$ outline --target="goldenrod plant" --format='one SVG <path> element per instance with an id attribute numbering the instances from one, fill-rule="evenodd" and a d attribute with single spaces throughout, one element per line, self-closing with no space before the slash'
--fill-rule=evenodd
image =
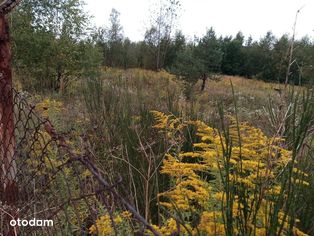
<path id="1" fill-rule="evenodd" d="M 102 78 L 81 81 L 75 84 L 83 94 L 77 97 L 75 105 L 57 96 L 35 99 L 37 112 L 54 123 L 56 129 L 71 135 L 66 142 L 75 147 L 73 151 L 81 154 L 82 145 L 90 154 L 91 161 L 97 163 L 104 175 L 113 186 L 127 198 L 138 213 L 162 235 L 305 235 L 311 235 L 313 214 L 311 195 L 313 194 L 312 153 L 311 131 L 313 126 L 313 101 L 311 93 L 304 88 L 297 88 L 282 95 L 273 90 L 273 84 L 259 83 L 235 77 L 224 77 L 219 81 L 209 81 L 207 85 L 213 88 L 213 92 L 207 86 L 201 95 L 194 91 L 195 100 L 186 100 L 182 92 L 183 84 L 179 83 L 173 76 L 163 71 L 155 72 L 136 69 L 122 71 L 104 67 Z M 86 202 L 78 201 L 76 205 L 81 223 L 86 224 L 85 231 L 95 235 L 127 235 L 146 232 L 133 216 L 126 220 L 120 214 L 124 209 L 118 201 L 110 212 L 100 204 L 92 208 L 97 210 L 97 218 L 89 218 Z M 44 164 L 51 169 L 43 169 L 38 174 L 45 176 L 59 165 L 59 159 L 54 158 L 54 150 L 48 146 L 46 156 L 52 160 Z M 79 232 L 79 223 L 70 205 L 64 216 L 73 223 L 66 226 L 70 232 Z M 66 189 L 65 182 L 72 179 L 73 171 L 61 173 L 56 182 L 59 190 Z M 92 175 L 89 171 L 85 171 L 78 177 L 91 188 Z M 30 171 L 42 163 L 34 158 L 28 163 Z M 78 184 L 71 180 L 71 190 L 74 196 L 78 195 Z M 233 87 L 226 84 L 231 78 L 237 91 L 233 93 Z M 266 107 L 267 92 L 271 99 Z M 68 122 L 70 116 L 74 117 L 76 122 Z M 36 143 L 36 148 L 40 149 L 41 143 Z M 47 135 L 44 131 L 42 135 L 45 139 Z M 213 94 L 218 98 L 211 98 Z"/>
<path id="2" fill-rule="evenodd" d="M 89 229 L 89 233 L 92 235 L 106 236 L 115 235 L 128 235 L 132 233 L 132 229 L 130 226 L 130 222 L 132 219 L 132 215 L 133 214 L 128 211 L 124 211 L 114 216 L 109 214 L 106 214 L 97 219 L 95 224 L 92 225 Z"/>
<path id="3" fill-rule="evenodd" d="M 155 127 L 164 133 L 165 137 L 170 138 L 174 142 L 181 143 L 180 137 L 175 134 L 180 133 L 190 125 L 196 126 L 199 142 L 193 143 L 195 151 L 191 152 L 184 152 L 178 149 L 166 155 L 161 172 L 171 177 L 172 183 L 167 191 L 159 194 L 159 202 L 177 223 L 177 229 L 167 229 L 185 235 L 307 235 L 297 228 L 298 218 L 290 216 L 285 206 L 278 203 L 278 198 L 289 199 L 289 191 L 281 181 L 289 181 L 294 186 L 308 186 L 307 178 L 308 174 L 290 162 L 296 162 L 293 157 L 293 152 L 285 148 L 283 138 L 267 137 L 260 129 L 253 127 L 246 123 L 239 123 L 236 117 L 227 117 L 221 130 L 211 127 L 200 121 L 186 121 L 154 111 L 157 123 Z M 214 180 L 207 181 L 203 175 L 208 172 L 215 176 Z M 291 176 L 286 177 L 290 165 L 294 166 Z"/>

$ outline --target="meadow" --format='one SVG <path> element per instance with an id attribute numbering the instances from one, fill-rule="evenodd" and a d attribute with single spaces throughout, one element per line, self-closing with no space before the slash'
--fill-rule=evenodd
<path id="1" fill-rule="evenodd" d="M 245 35 L 240 31 L 233 35 L 220 35 L 209 24 L 216 22 L 206 20 L 206 30 L 200 35 L 185 35 L 187 24 L 179 24 L 181 11 L 188 10 L 186 1 L 174 0 L 150 1 L 151 7 L 147 14 L 141 38 L 133 42 L 133 35 L 125 35 L 121 22 L 140 16 L 128 14 L 120 20 L 120 11 L 112 8 L 107 22 L 95 27 L 92 14 L 83 0 L 0 0 L 0 164 L 0 235 L 98 235 L 213 236 L 294 236 L 314 235 L 314 150 L 314 93 L 313 86 L 314 40 L 309 36 L 300 37 L 298 17 L 303 7 L 297 11 L 292 32 L 281 35 L 269 31 L 260 38 Z M 54 227 L 26 227 L 30 217 L 54 220 Z M 246 15 L 247 9 L 236 3 L 240 10 L 232 9 L 238 15 Z M 105 13 L 110 4 L 101 5 L 99 0 L 97 8 Z M 195 29 L 205 22 L 193 23 L 191 14 L 189 22 Z M 25 228 L 13 223 L 24 217 Z M 208 9 L 217 11 L 212 3 L 207 4 Z M 292 3 L 282 4 L 287 12 Z M 138 8 L 145 4 L 131 1 Z M 229 16 L 223 18 L 230 27 Z M 256 22 L 257 35 L 262 34 Z M 193 3 L 196 8 L 202 4 Z"/>
<path id="2" fill-rule="evenodd" d="M 313 183 L 313 143 L 314 99 L 312 90 L 302 87 L 281 85 L 235 76 L 219 76 L 214 80 L 208 80 L 205 89 L 201 92 L 201 81 L 191 85 L 164 71 L 156 72 L 139 69 L 124 70 L 108 68 L 102 68 L 99 78 L 74 81 L 68 85 L 65 95 L 54 93 L 31 96 L 27 99 L 36 105 L 36 111 L 51 121 L 58 132 L 69 135 L 72 146 L 79 148 L 82 142 L 82 134 L 88 148 L 93 155 L 93 161 L 101 169 L 108 180 L 114 182 L 118 177 L 122 181 L 116 187 L 154 228 L 160 235 L 310 235 L 314 233 Z M 118 204 L 113 207 L 113 216 L 106 212 L 88 228 L 89 233 L 97 235 L 128 235 L 137 233 L 150 234 L 139 226 L 130 212 L 124 211 Z"/>

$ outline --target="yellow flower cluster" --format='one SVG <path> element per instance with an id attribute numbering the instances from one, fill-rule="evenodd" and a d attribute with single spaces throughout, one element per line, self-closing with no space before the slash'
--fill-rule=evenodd
<path id="1" fill-rule="evenodd" d="M 154 116 L 156 120 L 156 125 L 152 127 L 155 128 L 165 133 L 166 137 L 169 139 L 175 139 L 179 137 L 181 133 L 181 131 L 185 128 L 187 124 L 182 121 L 181 119 L 177 118 L 172 115 L 167 115 L 161 112 L 157 111 L 152 111 L 152 113 Z"/>
<path id="2" fill-rule="evenodd" d="M 45 118 L 49 118 L 50 112 L 51 111 L 55 113 L 57 113 L 61 112 L 64 108 L 63 103 L 59 101 L 48 99 L 46 99 L 41 102 L 36 104 L 36 108 L 35 108 L 38 113 Z"/>
<path id="3" fill-rule="evenodd" d="M 201 216 L 201 218 L 200 223 L 198 229 L 202 232 L 210 233 L 212 235 L 225 235 L 225 229 L 223 224 L 221 223 L 222 213 L 217 211 L 210 212 L 204 211 Z"/>
<path id="4" fill-rule="evenodd" d="M 51 138 L 49 134 L 45 131 L 40 131 L 36 133 L 35 132 L 32 134 L 35 141 L 35 142 L 31 144 L 34 145 L 30 148 L 34 149 L 30 153 L 30 158 L 26 160 L 29 170 L 34 171 L 35 171 L 37 175 L 47 175 L 58 166 L 62 164 L 61 160 L 57 160 L 57 149 L 53 147 L 53 146 L 50 142 Z M 43 147 L 45 147 L 45 152 L 43 152 Z"/>
<path id="5" fill-rule="evenodd" d="M 171 211 L 197 213 L 201 216 L 198 225 L 192 228 L 190 232 L 199 232 L 209 235 L 226 235 L 226 216 L 228 208 L 230 213 L 235 220 L 232 231 L 235 235 L 239 234 L 252 235 L 266 235 L 269 224 L 269 215 L 272 211 L 272 199 L 280 194 L 285 194 L 277 180 L 278 176 L 292 160 L 292 152 L 284 148 L 284 140 L 277 138 L 269 138 L 259 129 L 251 126 L 246 123 L 239 123 L 231 116 L 228 121 L 228 135 L 222 135 L 219 130 L 208 126 L 200 121 L 193 122 L 189 121 L 185 122 L 174 117 L 158 112 L 153 112 L 157 122 L 155 128 L 162 130 L 171 143 L 182 143 L 181 137 L 174 134 L 181 133 L 189 125 L 195 125 L 200 142 L 194 144 L 195 152 L 181 152 L 177 153 L 173 151 L 165 156 L 161 173 L 170 176 L 173 184 L 168 191 L 159 194 L 159 203 Z M 295 167 L 293 170 L 292 183 L 307 185 L 305 179 L 308 175 Z M 292 222 L 288 216 L 277 221 L 284 226 L 281 235 L 287 235 L 289 230 L 288 222 Z M 216 176 L 214 181 L 207 181 L 203 178 L 201 173 L 209 173 Z M 306 235 L 294 226 L 293 231 L 300 235 Z M 281 210 L 279 214 L 285 214 Z"/>
<path id="6" fill-rule="evenodd" d="M 91 235 L 106 236 L 115 235 L 115 234 L 111 218 L 110 218 L 109 214 L 106 214 L 95 221 L 97 222 L 89 228 L 89 232 Z M 113 217 L 114 224 L 117 226 L 118 226 L 127 220 L 130 220 L 133 214 L 127 211 L 125 211 L 118 215 Z"/>
<path id="7" fill-rule="evenodd" d="M 274 171 L 279 167 L 285 166 L 291 159 L 291 152 L 283 148 L 279 145 L 281 140 L 267 137 L 261 130 L 250 126 L 245 123 L 241 123 L 238 128 L 235 120 L 231 118 L 229 129 L 229 141 L 226 137 L 222 137 L 217 130 L 209 127 L 203 123 L 198 121 L 196 125 L 198 129 L 198 134 L 201 138 L 202 142 L 194 145 L 200 149 L 199 154 L 204 156 L 204 160 L 208 166 L 216 167 L 220 170 L 225 168 L 226 164 L 230 167 L 229 172 L 231 182 L 237 182 L 249 187 L 255 186 L 255 184 L 267 181 L 274 178 Z M 229 148 L 231 148 L 231 152 L 229 155 L 229 159 L 224 158 L 227 147 L 227 142 L 229 142 Z M 213 165 L 212 162 L 217 163 L 217 165 Z"/>
<path id="8" fill-rule="evenodd" d="M 90 234 L 96 235 L 103 236 L 109 235 L 113 233 L 113 229 L 111 224 L 111 220 L 109 215 L 104 215 L 106 216 L 101 216 L 100 218 L 96 220 L 96 224 L 92 225 L 89 230 Z"/>
<path id="9" fill-rule="evenodd" d="M 167 236 L 176 235 L 175 233 L 179 232 L 178 231 L 178 225 L 175 219 L 171 218 L 170 218 L 168 219 L 167 219 L 164 225 L 160 227 L 153 225 L 153 227 L 160 235 Z M 180 234 L 187 235 L 192 233 L 193 235 L 197 235 L 197 233 L 196 229 L 194 229 L 189 225 L 184 225 L 184 227 L 182 226 L 180 226 Z M 154 235 L 149 231 L 147 229 L 146 233 L 149 235 Z"/>

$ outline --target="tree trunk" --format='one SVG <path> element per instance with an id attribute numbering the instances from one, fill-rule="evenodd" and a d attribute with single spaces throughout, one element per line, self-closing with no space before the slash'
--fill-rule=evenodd
<path id="1" fill-rule="evenodd" d="M 202 78 L 202 82 L 201 91 L 204 91 L 206 85 L 206 81 L 207 77 L 206 74 L 203 74 Z"/>
<path id="2" fill-rule="evenodd" d="M 160 43 L 159 41 L 157 49 L 156 64 L 156 71 L 159 71 L 160 63 L 160 50 L 161 50 L 160 46 L 161 48 Z"/>
<path id="3" fill-rule="evenodd" d="M 64 77 L 62 73 L 60 68 L 58 68 L 57 71 L 57 79 L 59 86 L 59 92 L 62 96 L 64 94 L 65 86 L 65 82 Z"/>

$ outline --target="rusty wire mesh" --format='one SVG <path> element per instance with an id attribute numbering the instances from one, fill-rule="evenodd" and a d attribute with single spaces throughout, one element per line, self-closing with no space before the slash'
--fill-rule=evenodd
<path id="1" fill-rule="evenodd" d="M 50 235 L 69 235 L 78 231 L 80 234 L 88 232 L 88 228 L 97 218 L 102 205 L 100 196 L 104 193 L 100 189 L 96 189 L 96 185 L 92 177 L 83 177 L 86 167 L 82 163 L 70 156 L 70 151 L 60 147 L 60 141 L 54 132 L 52 127 L 48 121 L 40 118 L 34 111 L 34 107 L 30 106 L 25 100 L 20 97 L 18 93 L 14 92 L 13 96 L 14 110 L 13 114 L 14 118 L 14 136 L 8 137 L 0 137 L 0 153 L 2 170 L 1 175 L 1 185 L 0 195 L 1 203 L 0 220 L 1 228 L 4 234 L 13 230 L 26 235 L 35 234 Z M 54 223 L 52 227 L 22 227 L 14 230 L 8 223 L 12 218 L 30 219 L 34 218 L 39 219 L 52 219 Z M 6 129 L 7 124 L 2 121 L 2 130 Z"/>
<path id="2" fill-rule="evenodd" d="M 10 105 L 10 101 L 13 101 L 13 110 L 0 110 L 0 158 L 1 168 L 0 177 L 1 181 L 0 194 L 0 234 L 7 235 L 88 235 L 90 226 L 105 212 L 111 212 L 114 205 L 132 211 L 132 206 L 117 193 L 114 187 L 105 181 L 102 177 L 101 171 L 89 160 L 88 152 L 84 151 L 84 145 L 82 141 L 82 152 L 73 151 L 67 141 L 67 137 L 63 135 L 58 135 L 49 121 L 38 116 L 35 111 L 35 107 L 30 105 L 17 91 L 13 90 L 8 96 L 1 96 L 1 104 Z M 12 227 L 9 222 L 13 219 L 34 219 L 32 218 L 53 220 L 53 227 Z M 147 222 L 133 211 L 135 218 L 148 228 L 150 228 Z M 14 119 L 10 127 L 10 117 Z M 8 132 L 11 128 L 13 133 Z"/>

